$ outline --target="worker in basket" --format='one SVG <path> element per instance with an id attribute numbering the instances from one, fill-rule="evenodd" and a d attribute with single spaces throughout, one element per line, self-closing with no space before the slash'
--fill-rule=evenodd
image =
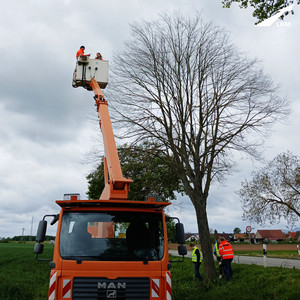
<path id="1" fill-rule="evenodd" d="M 80 55 L 81 56 L 85 56 L 83 55 L 90 56 L 90 54 L 85 55 L 87 54 L 84 53 L 85 47 L 86 46 L 81 46 L 79 50 L 77 51 L 76 56 L 77 61 Z"/>
<path id="2" fill-rule="evenodd" d="M 103 60 L 103 58 L 101 54 L 102 53 L 97 52 L 99 53 L 96 53 L 96 55 L 95 59 L 98 60 Z"/>

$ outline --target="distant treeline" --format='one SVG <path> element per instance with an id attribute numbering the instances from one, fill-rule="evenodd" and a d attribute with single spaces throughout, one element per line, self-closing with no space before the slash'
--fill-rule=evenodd
<path id="1" fill-rule="evenodd" d="M 4 238 L 0 238 L 0 243 L 5 243 L 17 241 L 17 242 L 28 241 L 35 241 L 36 236 L 25 235 L 23 236 L 15 236 L 11 238 L 10 237 Z M 48 241 L 55 240 L 55 236 L 51 236 L 47 235 L 46 234 L 45 241 Z"/>

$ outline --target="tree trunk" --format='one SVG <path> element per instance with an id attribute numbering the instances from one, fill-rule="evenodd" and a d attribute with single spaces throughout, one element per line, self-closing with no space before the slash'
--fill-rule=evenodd
<path id="1" fill-rule="evenodd" d="M 204 278 L 206 282 L 214 280 L 216 276 L 215 266 L 213 257 L 212 244 L 210 236 L 209 228 L 206 210 L 206 199 L 202 198 L 201 199 L 198 195 L 197 199 L 193 199 L 193 203 L 195 208 L 198 226 L 199 237 L 200 241 L 201 249 L 203 256 L 204 274 Z"/>

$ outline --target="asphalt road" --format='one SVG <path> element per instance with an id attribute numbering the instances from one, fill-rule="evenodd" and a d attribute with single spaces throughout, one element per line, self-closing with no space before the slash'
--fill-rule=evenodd
<path id="1" fill-rule="evenodd" d="M 271 266 L 287 268 L 293 268 L 300 269 L 300 260 L 292 259 L 269 258 L 267 256 L 266 261 L 266 266 Z M 264 261 L 263 257 L 240 256 L 236 255 L 234 258 L 233 263 L 246 264 L 251 264 L 260 265 L 264 266 Z M 178 254 L 177 250 L 169 250 L 169 254 L 176 256 L 178 256 Z M 193 253 L 189 250 L 186 256 L 187 257 L 191 258 Z"/>

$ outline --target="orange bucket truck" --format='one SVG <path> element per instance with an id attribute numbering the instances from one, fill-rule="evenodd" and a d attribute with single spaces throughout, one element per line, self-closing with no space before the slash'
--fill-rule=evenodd
<path id="1" fill-rule="evenodd" d="M 166 222 L 164 210 L 170 203 L 157 201 L 154 197 L 139 201 L 131 201 L 127 199 L 131 181 L 123 176 L 108 110 L 108 104 L 101 89 L 105 87 L 108 82 L 108 61 L 93 60 L 86 56 L 80 56 L 73 77 L 73 87 L 81 86 L 94 92 L 97 109 L 103 138 L 105 153 L 104 163 L 105 167 L 105 187 L 99 200 L 81 200 L 79 194 L 66 194 L 63 200 L 55 201 L 60 207 L 60 213 L 56 215 L 47 215 L 40 221 L 36 237 L 36 243 L 34 249 L 37 259 L 42 260 L 38 255 L 43 253 L 47 224 L 46 218 L 52 218 L 51 225 L 58 222 L 56 238 L 53 256 L 49 263 L 51 268 L 48 300 L 62 299 L 107 300 L 111 299 L 120 300 L 143 300 L 172 299 L 172 291 Z M 186 251 L 184 243 L 184 229 L 178 218 L 172 218 L 177 220 L 176 227 L 179 254 L 184 258 Z"/>

